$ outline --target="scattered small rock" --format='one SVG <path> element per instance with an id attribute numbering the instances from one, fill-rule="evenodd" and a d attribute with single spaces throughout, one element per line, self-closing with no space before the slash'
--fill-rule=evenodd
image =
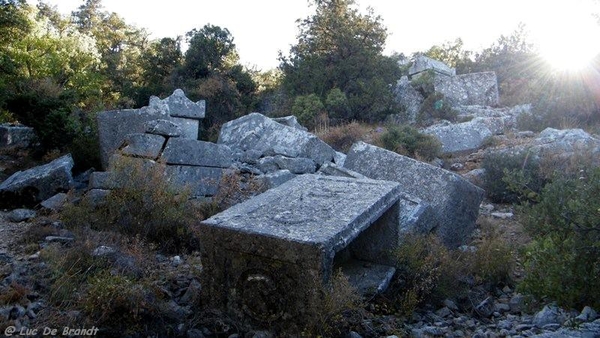
<path id="1" fill-rule="evenodd" d="M 34 210 L 28 209 L 15 209 L 8 213 L 7 217 L 9 221 L 13 222 L 18 223 L 29 220 L 36 217 L 36 213 Z"/>

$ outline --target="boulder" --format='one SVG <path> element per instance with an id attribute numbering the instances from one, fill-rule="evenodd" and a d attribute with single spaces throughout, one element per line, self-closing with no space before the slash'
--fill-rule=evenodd
<path id="1" fill-rule="evenodd" d="M 167 181 L 172 184 L 175 188 L 184 189 L 190 189 L 192 197 L 195 198 L 206 196 L 213 196 L 218 190 L 219 184 L 225 170 L 221 168 L 179 165 L 168 165 L 166 168 L 165 173 Z"/>
<path id="2" fill-rule="evenodd" d="M 562 325 L 566 319 L 566 315 L 565 315 L 564 311 L 555 305 L 547 305 L 540 311 L 534 315 L 532 323 L 536 326 L 540 328 L 544 327 L 545 325 L 552 324 L 557 324 Z"/>
<path id="3" fill-rule="evenodd" d="M 256 113 L 255 112 L 224 124 L 219 135 L 218 143 L 230 146 L 234 151 L 247 151 L 251 149 L 258 151 L 263 156 L 269 156 L 282 155 L 288 157 L 302 157 L 311 159 L 318 165 L 332 161 L 336 152 L 331 147 L 311 133 L 281 124 L 263 115 Z"/>
<path id="4" fill-rule="evenodd" d="M 395 89 L 395 93 L 396 101 L 405 112 L 407 116 L 403 117 L 411 123 L 415 123 L 418 112 L 421 108 L 424 99 L 423 95 L 412 86 L 406 76 L 403 76 L 397 83 Z M 405 122 L 403 121 L 397 121 L 400 122 Z"/>
<path id="5" fill-rule="evenodd" d="M 34 210 L 28 209 L 17 209 L 13 210 L 7 214 L 7 218 L 9 221 L 17 223 L 30 220 L 31 219 L 36 217 L 36 213 Z"/>
<path id="6" fill-rule="evenodd" d="M 162 135 L 147 134 L 135 133 L 127 135 L 123 144 L 120 149 L 121 154 L 129 156 L 153 159 L 157 159 L 160 155 L 162 149 L 166 139 Z"/>
<path id="7" fill-rule="evenodd" d="M 171 96 L 167 97 L 164 101 L 165 101 L 168 108 L 169 115 L 175 117 L 179 117 L 198 120 L 205 118 L 205 101 L 201 100 L 195 103 L 187 98 L 184 93 L 182 89 L 176 89 Z"/>
<path id="8" fill-rule="evenodd" d="M 258 177 L 262 184 L 265 188 L 270 189 L 274 188 L 296 177 L 296 175 L 291 173 L 289 170 L 277 170 L 279 171 L 272 172 Z"/>
<path id="9" fill-rule="evenodd" d="M 413 61 L 413 63 L 409 69 L 409 75 L 412 76 L 428 70 L 432 70 L 436 73 L 441 74 L 445 76 L 454 76 L 456 73 L 455 69 L 451 68 L 441 61 L 435 60 L 423 55 L 417 55 Z"/>
<path id="10" fill-rule="evenodd" d="M 315 173 L 316 169 L 316 165 L 314 161 L 308 158 L 293 158 L 285 157 L 281 155 L 274 156 L 274 160 L 277 165 L 279 169 L 286 169 L 295 174 Z"/>
<path id="11" fill-rule="evenodd" d="M 454 124 L 437 124 L 429 127 L 423 130 L 424 133 L 432 135 L 442 143 L 442 152 L 447 154 L 452 153 L 459 153 L 479 149 L 483 144 L 484 140 L 494 134 L 486 124 L 478 118 L 474 119 L 474 120 L 462 123 Z"/>
<path id="12" fill-rule="evenodd" d="M 51 197 L 57 193 L 67 191 L 73 187 L 74 183 L 71 171 L 74 164 L 72 157 L 68 154 L 57 159 L 47 164 L 22 171 L 16 172 L 0 184 L 0 203 L 5 207 L 21 205 L 27 205 L 32 206 Z"/>
<path id="13" fill-rule="evenodd" d="M 479 73 L 472 73 L 454 76 L 435 75 L 434 80 L 434 90 L 443 94 L 448 101 L 454 106 L 461 105 L 472 105 L 495 106 L 499 105 L 499 97 L 497 79 L 495 72 L 483 72 Z"/>
<path id="14" fill-rule="evenodd" d="M 402 191 L 421 200 L 430 205 L 432 212 L 432 220 L 431 227 L 447 247 L 456 247 L 466 243 L 475 227 L 475 223 L 484 193 L 482 189 L 475 186 L 456 174 L 363 142 L 354 144 L 347 156 L 344 167 L 362 174 L 373 179 L 386 180 L 399 182 Z"/>
<path id="15" fill-rule="evenodd" d="M 68 200 L 68 197 L 66 193 L 59 193 L 41 202 L 41 207 L 53 211 L 60 211 Z"/>
<path id="16" fill-rule="evenodd" d="M 6 123 L 4 124 L 0 124 L 0 147 L 27 148 L 35 141 L 36 137 L 35 133 L 33 128 L 20 125 L 10 124 Z"/>
<path id="17" fill-rule="evenodd" d="M 226 145 L 181 138 L 170 138 L 162 154 L 161 160 L 167 164 L 195 166 L 223 168 L 231 167 L 233 160 L 233 154 L 231 148 Z"/>

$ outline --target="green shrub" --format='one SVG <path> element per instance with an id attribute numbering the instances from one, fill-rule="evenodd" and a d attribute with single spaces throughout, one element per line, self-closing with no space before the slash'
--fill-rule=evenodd
<path id="1" fill-rule="evenodd" d="M 350 112 L 350 108 L 348 99 L 345 93 L 338 88 L 332 88 L 329 92 L 325 100 L 325 105 L 329 114 L 333 118 L 339 118 L 343 119 L 348 117 Z"/>
<path id="2" fill-rule="evenodd" d="M 482 167 L 485 171 L 484 178 L 484 188 L 488 197 L 493 201 L 499 203 L 516 202 L 522 200 L 535 200 L 545 183 L 540 167 L 538 162 L 533 160 L 527 152 L 515 154 L 509 153 L 491 153 L 486 156 L 482 163 Z"/>
<path id="3" fill-rule="evenodd" d="M 309 95 L 301 96 L 296 97 L 292 106 L 291 110 L 293 115 L 297 117 L 299 122 L 304 126 L 311 129 L 316 125 L 315 121 L 319 114 L 325 110 L 325 107 L 318 95 L 314 94 Z"/>
<path id="4" fill-rule="evenodd" d="M 410 83 L 412 87 L 421 93 L 423 97 L 427 97 L 435 93 L 434 82 L 435 74 L 433 70 L 428 70 L 419 74 L 419 75 L 412 78 Z"/>
<path id="5" fill-rule="evenodd" d="M 521 211 L 526 229 L 533 239 L 532 243 L 526 248 L 524 265 L 526 272 L 525 279 L 519 286 L 521 291 L 530 293 L 539 298 L 547 297 L 567 307 L 578 308 L 588 305 L 596 308 L 600 307 L 600 239 L 600 198 L 600 169 L 595 169 L 590 175 L 577 178 L 560 178 L 547 185 L 541 194 L 539 204 L 524 206 Z"/>
<path id="6" fill-rule="evenodd" d="M 142 164 L 139 159 L 122 158 L 120 162 L 115 164 L 112 172 L 119 188 L 112 190 L 105 203 L 99 206 L 83 201 L 78 205 L 67 208 L 63 213 L 63 219 L 69 228 L 90 227 L 95 230 L 117 231 L 130 236 L 140 236 L 145 240 L 157 245 L 161 251 L 170 252 L 182 252 L 196 249 L 197 241 L 191 229 L 191 225 L 196 221 L 196 210 L 189 201 L 189 190 L 175 189 L 164 179 L 164 168 L 161 164 L 148 165 Z"/>
<path id="7" fill-rule="evenodd" d="M 403 125 L 401 126 L 392 126 L 388 127 L 386 132 L 379 137 L 379 142 L 383 148 L 408 156 L 415 158 L 421 158 L 427 161 L 429 161 L 440 155 L 441 151 L 441 143 L 433 136 L 420 133 L 417 129 L 407 125 Z"/>
<path id="8" fill-rule="evenodd" d="M 452 108 L 449 102 L 445 99 L 444 95 L 438 92 L 435 92 L 427 97 L 424 101 L 416 117 L 416 123 L 422 126 L 427 126 L 433 124 L 437 120 L 441 119 L 456 122 L 458 116 L 458 112 Z"/>

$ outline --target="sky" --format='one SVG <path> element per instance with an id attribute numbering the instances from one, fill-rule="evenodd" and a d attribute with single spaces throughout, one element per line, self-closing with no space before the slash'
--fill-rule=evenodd
<path id="1" fill-rule="evenodd" d="M 385 53 L 399 52 L 406 55 L 461 38 L 468 50 L 480 50 L 489 46 L 503 34 L 508 35 L 514 31 L 520 22 L 525 23 L 534 41 L 549 53 L 566 54 L 563 59 L 573 56 L 564 52 L 564 48 L 574 49 L 574 55 L 582 56 L 579 50 L 585 44 L 594 46 L 600 53 L 600 27 L 591 14 L 600 12 L 600 3 L 587 0 L 424 0 L 417 1 L 398 0 L 355 0 L 363 13 L 368 6 L 373 8 L 376 15 L 380 15 L 389 33 Z M 102 0 L 105 11 L 118 13 L 127 23 L 149 30 L 152 38 L 175 37 L 210 23 L 228 29 L 234 38 L 242 64 L 262 71 L 277 67 L 279 50 L 287 55 L 291 45 L 295 44 L 298 31 L 296 20 L 305 18 L 314 13 L 314 7 L 309 6 L 307 0 L 173 0 L 164 1 L 143 0 Z M 68 14 L 82 4 L 85 0 L 43 0 L 49 4 L 54 5 L 64 14 Z"/>

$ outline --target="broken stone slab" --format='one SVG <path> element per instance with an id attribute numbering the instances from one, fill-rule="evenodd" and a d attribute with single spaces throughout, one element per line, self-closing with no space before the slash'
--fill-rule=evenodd
<path id="1" fill-rule="evenodd" d="M 352 178 L 360 179 L 364 179 L 368 178 L 363 175 L 338 165 L 331 163 L 326 163 L 320 167 L 317 173 L 323 175 L 332 176 L 336 176 Z"/>
<path id="2" fill-rule="evenodd" d="M 159 135 L 167 137 L 178 137 L 182 135 L 182 128 L 177 124 L 171 121 L 163 119 L 159 119 L 148 121 L 144 123 L 145 133 Z"/>
<path id="3" fill-rule="evenodd" d="M 204 270 L 202 285 L 209 305 L 228 309 L 233 315 L 263 322 L 286 318 L 305 318 L 312 315 L 308 310 L 320 297 L 317 291 L 321 284 L 329 284 L 333 272 L 345 265 L 351 260 L 362 260 L 378 265 L 386 265 L 373 258 L 385 260 L 398 245 L 398 200 L 400 193 L 398 183 L 385 181 L 363 180 L 307 174 L 300 176 L 264 193 L 232 207 L 198 224 L 197 229 L 201 236 L 202 257 Z M 255 298 L 256 292 L 261 292 L 265 297 Z"/>
<path id="4" fill-rule="evenodd" d="M 68 195 L 65 193 L 59 193 L 41 202 L 41 207 L 53 211 L 60 211 L 68 200 Z"/>
<path id="5" fill-rule="evenodd" d="M 308 158 L 303 158 L 299 157 L 297 158 L 293 158 L 285 157 L 281 155 L 274 156 L 274 161 L 280 170 L 288 170 L 295 174 L 310 174 L 315 173 L 316 169 L 316 163 L 312 160 Z"/>
<path id="6" fill-rule="evenodd" d="M 343 167 L 346 158 L 346 154 L 336 151 L 334 155 L 334 159 L 333 161 L 337 166 L 342 167 Z"/>
<path id="7" fill-rule="evenodd" d="M 43 165 L 22 171 L 16 172 L 0 184 L 0 204 L 6 207 L 24 205 L 32 206 L 51 197 L 57 193 L 67 191 L 74 186 L 74 182 L 71 171 L 74 164 L 72 157 L 68 154 Z"/>
<path id="8" fill-rule="evenodd" d="M 268 156 L 266 157 L 260 158 L 256 164 L 256 166 L 261 172 L 266 174 L 275 172 L 279 170 L 279 167 L 275 160 L 275 156 Z"/>
<path id="9" fill-rule="evenodd" d="M 362 174 L 370 178 L 399 182 L 402 191 L 416 197 L 429 204 L 433 211 L 433 217 L 432 227 L 445 245 L 453 248 L 467 243 L 472 232 L 475 228 L 475 222 L 477 218 L 480 204 L 483 198 L 484 191 L 470 183 L 459 175 L 363 142 L 357 142 L 351 149 L 346 160 L 344 167 Z"/>
<path id="10" fill-rule="evenodd" d="M 281 124 L 259 113 L 252 113 L 224 124 L 219 135 L 218 143 L 228 145 L 234 150 L 247 151 L 251 149 L 258 151 L 263 156 L 269 156 L 282 155 L 288 157 L 300 157 L 309 158 L 319 165 L 333 160 L 335 152 L 331 147 L 311 133 Z"/>
<path id="11" fill-rule="evenodd" d="M 170 116 L 176 117 L 180 117 L 192 119 L 203 119 L 205 116 L 205 101 L 201 100 L 195 103 L 187 98 L 184 93 L 182 89 L 176 89 L 171 96 L 167 97 L 164 101 L 165 101 L 169 111 Z"/>
<path id="12" fill-rule="evenodd" d="M 0 147 L 25 148 L 29 147 L 36 139 L 36 135 L 33 128 L 21 125 L 5 123 L 0 125 Z"/>
<path id="13" fill-rule="evenodd" d="M 308 131 L 308 129 L 301 125 L 297 120 L 296 116 L 291 115 L 291 116 L 280 117 L 276 118 L 272 118 L 272 121 L 273 120 L 284 125 L 298 129 L 304 131 Z"/>
<path id="14" fill-rule="evenodd" d="M 430 204 L 418 198 L 405 193 L 403 193 L 399 200 L 400 209 L 399 224 L 400 233 L 411 233 L 428 234 L 433 230 L 436 223 L 436 215 Z"/>
<path id="15" fill-rule="evenodd" d="M 483 145 L 485 138 L 495 135 L 485 123 L 480 123 L 477 119 L 475 120 L 457 124 L 433 125 L 423 130 L 424 133 L 432 135 L 439 140 L 442 145 L 441 151 L 446 154 L 456 154 L 478 149 Z"/>
<path id="16" fill-rule="evenodd" d="M 165 143 L 165 137 L 160 135 L 148 134 L 135 133 L 127 135 L 123 144 L 120 149 L 121 154 L 129 156 L 152 159 L 156 160 L 160 155 L 162 149 Z"/>
<path id="17" fill-rule="evenodd" d="M 216 194 L 218 190 L 219 184 L 224 173 L 224 169 L 212 167 L 187 166 L 179 165 L 168 165 L 166 168 L 165 173 L 167 181 L 172 184 L 175 188 L 182 189 L 190 189 L 192 197 L 193 198 L 208 196 L 212 196 Z"/>
<path id="18" fill-rule="evenodd" d="M 269 173 L 263 175 L 258 177 L 264 187 L 271 189 L 276 187 L 296 177 L 296 175 L 292 173 L 288 170 L 277 170 L 277 171 Z"/>
<path id="19" fill-rule="evenodd" d="M 452 106 L 466 105 L 499 106 L 499 96 L 497 80 L 495 72 L 482 72 L 480 73 L 471 73 L 448 77 L 449 76 L 434 76 L 434 90 L 443 94 L 445 98 Z"/>
<path id="20" fill-rule="evenodd" d="M 15 209 L 8 213 L 7 215 L 7 219 L 12 222 L 17 223 L 30 220 L 31 219 L 36 217 L 36 213 L 34 210 L 21 208 L 19 209 Z"/>
<path id="21" fill-rule="evenodd" d="M 423 55 L 417 55 L 413 61 L 412 65 L 409 69 L 409 75 L 412 76 L 428 70 L 432 70 L 436 73 L 441 74 L 447 76 L 452 76 L 456 75 L 455 69 L 448 66 L 444 63 L 440 61 L 433 59 Z"/>
<path id="22" fill-rule="evenodd" d="M 168 164 L 195 166 L 226 168 L 230 167 L 233 163 L 233 153 L 230 147 L 226 145 L 188 139 L 178 138 L 171 138 L 168 141 L 161 158 L 162 161 Z"/>

